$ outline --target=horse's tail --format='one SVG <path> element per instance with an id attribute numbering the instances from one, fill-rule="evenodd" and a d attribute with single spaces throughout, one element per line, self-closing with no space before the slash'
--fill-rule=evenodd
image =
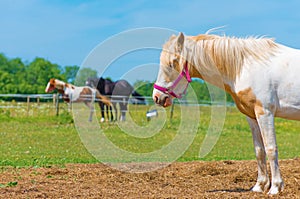
<path id="1" fill-rule="evenodd" d="M 136 100 L 139 100 L 137 101 L 141 104 L 146 104 L 144 96 L 143 96 L 137 92 L 135 90 L 134 92 L 133 90 L 132 95 Z"/>
<path id="2" fill-rule="evenodd" d="M 100 93 L 97 89 L 96 91 L 96 97 L 99 101 L 100 100 L 105 104 L 109 106 L 113 105 L 112 104 L 109 98 L 100 94 Z"/>

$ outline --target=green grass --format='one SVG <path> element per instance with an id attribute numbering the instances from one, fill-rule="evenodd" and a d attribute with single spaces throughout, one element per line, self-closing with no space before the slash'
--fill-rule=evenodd
<path id="1" fill-rule="evenodd" d="M 87 150 L 80 138 L 83 134 L 78 134 L 72 116 L 64 109 L 61 110 L 61 114 L 57 117 L 54 112 L 31 108 L 31 115 L 18 113 L 18 110 L 8 110 L 0 109 L 0 166 L 10 166 L 19 167 L 28 166 L 45 167 L 53 165 L 63 165 L 67 163 L 93 163 L 98 162 Z M 200 121 L 193 121 L 193 117 L 188 119 L 193 122 L 200 122 L 192 144 L 177 161 L 183 161 L 204 160 L 208 161 L 215 160 L 244 160 L 255 159 L 251 133 L 245 117 L 234 108 L 227 108 L 226 119 L 222 132 L 216 144 L 210 153 L 203 158 L 199 159 L 199 151 L 210 122 L 210 107 L 201 107 L 200 112 Z M 120 149 L 134 153 L 147 153 L 158 150 L 167 145 L 174 140 L 179 127 L 181 114 L 179 107 L 175 107 L 174 116 L 171 122 L 169 118 L 170 109 L 158 117 L 153 119 L 154 126 L 159 125 L 164 126 L 156 133 L 151 135 L 141 131 L 142 138 L 131 135 L 124 131 L 115 123 L 106 123 L 100 124 L 100 129 L 110 141 Z M 299 157 L 300 153 L 299 141 L 300 139 L 300 122 L 280 119 L 276 119 L 276 123 L 277 138 L 279 150 L 279 159 L 285 159 Z M 151 124 L 146 119 L 145 114 L 149 107 L 145 106 L 130 106 L 130 115 L 135 124 L 142 129 L 147 129 Z M 118 154 L 107 157 L 107 161 L 118 161 Z M 138 129 L 136 126 L 130 127 L 131 123 L 127 122 L 122 124 L 133 130 Z M 160 120 L 165 115 L 167 119 L 164 124 L 160 124 Z M 192 135 L 187 132 L 181 132 L 188 138 Z M 180 145 L 175 145 L 174 150 L 181 147 Z M 99 110 L 97 114 L 99 120 Z"/>
<path id="2" fill-rule="evenodd" d="M 4 166 L 8 165 L 13 166 L 49 166 L 53 164 L 60 165 L 67 163 L 84 163 L 95 162 L 94 158 L 90 155 L 82 144 L 74 127 L 72 117 L 67 114 L 63 114 L 58 117 L 54 116 L 26 117 L 15 118 L 0 117 L 0 124 L 0 165 Z"/>

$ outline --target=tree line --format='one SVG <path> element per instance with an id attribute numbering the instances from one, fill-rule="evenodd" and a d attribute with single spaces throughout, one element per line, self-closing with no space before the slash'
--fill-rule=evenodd
<path id="1" fill-rule="evenodd" d="M 84 68 L 80 69 L 80 67 L 75 65 L 73 66 L 61 66 L 57 64 L 52 63 L 48 60 L 38 57 L 30 62 L 24 62 L 19 58 L 7 58 L 4 54 L 0 54 L 0 94 L 44 94 L 46 85 L 50 78 L 56 78 L 61 80 L 67 82 L 77 85 L 83 85 L 88 77 L 97 77 L 97 71 L 89 68 Z M 192 81 L 191 85 L 195 92 L 199 101 L 210 101 L 211 97 L 206 85 L 203 81 Z M 144 96 L 152 96 L 153 84 L 155 83 L 153 82 L 141 80 L 137 80 L 133 85 L 140 94 Z M 227 101 L 233 102 L 231 98 L 227 93 Z"/>
<path id="2" fill-rule="evenodd" d="M 69 80 L 74 81 L 77 72 L 79 68 L 78 66 L 68 66 L 62 67 L 57 64 L 52 63 L 44 58 L 35 58 L 32 62 L 28 63 L 24 62 L 19 58 L 15 58 L 11 59 L 7 58 L 4 54 L 0 54 L 0 94 L 40 94 L 45 93 L 45 87 L 50 78 L 54 77 L 61 80 L 65 81 Z"/>

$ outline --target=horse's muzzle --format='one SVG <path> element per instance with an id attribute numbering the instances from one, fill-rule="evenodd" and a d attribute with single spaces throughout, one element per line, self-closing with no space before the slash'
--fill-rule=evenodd
<path id="1" fill-rule="evenodd" d="M 153 97 L 153 99 L 155 103 L 164 107 L 168 107 L 168 106 L 172 105 L 172 100 L 170 96 L 166 94 L 162 93 L 164 94 L 156 93 Z"/>

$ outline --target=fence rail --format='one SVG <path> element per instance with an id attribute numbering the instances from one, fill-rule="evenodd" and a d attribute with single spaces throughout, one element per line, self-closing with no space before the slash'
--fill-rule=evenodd
<path id="1" fill-rule="evenodd" d="M 66 110 L 70 111 L 70 106 L 65 103 L 60 103 L 64 101 L 63 100 L 62 95 L 54 93 L 55 94 L 0 94 L 0 113 L 5 111 L 2 110 L 22 109 L 23 113 L 28 116 L 34 114 L 31 112 L 42 110 L 49 109 L 52 114 L 60 115 L 59 114 L 60 109 Z M 178 101 L 175 99 L 174 104 L 180 104 L 188 106 L 202 106 L 219 105 L 224 106 L 224 103 L 212 103 L 211 101 L 207 101 L 201 100 L 203 101 L 182 100 Z M 142 96 L 145 100 L 146 105 L 153 105 L 152 97 L 148 96 Z M 124 96 L 114 96 L 113 102 L 123 102 L 126 97 Z M 129 97 L 129 104 L 138 104 L 134 97 Z M 226 106 L 235 106 L 231 103 L 227 103 Z M 95 99 L 96 102 L 100 100 Z M 139 109 L 135 109 L 136 111 Z M 17 113 L 14 115 L 18 115 Z"/>
<path id="2" fill-rule="evenodd" d="M 15 98 L 26 98 L 28 97 L 33 98 L 37 98 L 50 99 L 54 97 L 52 96 L 57 94 L 0 94 L 0 97 Z"/>
<path id="3" fill-rule="evenodd" d="M 53 102 L 57 99 L 63 101 L 63 97 L 59 94 L 53 93 L 55 94 L 0 94 L 0 101 L 1 103 L 1 99 L 6 98 L 17 98 L 21 99 L 21 98 L 29 100 L 32 99 L 36 99 L 38 103 L 39 99 L 49 100 L 53 100 Z M 199 101 L 191 100 L 183 100 L 185 99 L 179 101 L 175 101 L 175 103 L 186 104 L 186 105 L 197 106 L 216 105 L 224 105 L 224 103 L 208 101 L 206 100 L 197 100 Z M 113 95 L 114 99 L 113 102 L 123 102 L 124 98 L 127 98 L 127 96 L 123 96 Z M 153 101 L 151 96 L 142 96 L 145 100 L 147 105 L 148 104 L 153 104 Z M 134 104 L 135 102 L 134 97 L 130 97 L 129 99 L 129 103 Z M 234 106 L 234 103 L 227 102 L 225 106 Z M 95 101 L 99 101 L 101 100 L 95 99 Z M 84 96 L 87 97 L 87 98 L 92 96 Z"/>

